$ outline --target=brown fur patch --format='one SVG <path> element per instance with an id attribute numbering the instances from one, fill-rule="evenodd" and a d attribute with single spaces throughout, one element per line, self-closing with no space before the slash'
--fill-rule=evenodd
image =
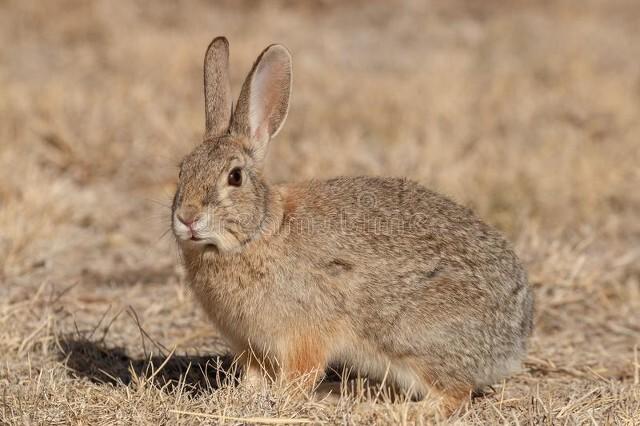
<path id="1" fill-rule="evenodd" d="M 284 217 L 288 218 L 292 217 L 295 213 L 297 209 L 304 194 L 301 191 L 294 188 L 287 188 L 287 190 L 282 192 L 283 202 L 283 209 Z"/>
<path id="2" fill-rule="evenodd" d="M 446 374 L 425 366 L 420 360 L 414 360 L 412 364 L 415 370 L 423 380 L 423 383 L 432 393 L 441 398 L 440 410 L 443 415 L 447 417 L 451 416 L 457 409 L 463 406 L 465 402 L 469 400 L 473 390 L 473 386 L 466 383 L 461 377 L 455 378 L 450 374 Z"/>
<path id="3" fill-rule="evenodd" d="M 285 356 L 287 357 L 287 361 L 284 366 L 284 374 L 289 380 L 310 373 L 316 372 L 322 374 L 326 365 L 327 356 L 325 349 L 326 346 L 318 333 L 311 332 L 306 334 L 302 334 L 291 340 L 289 349 Z"/>
<path id="4" fill-rule="evenodd" d="M 462 387 L 443 390 L 435 390 L 437 394 L 441 397 L 440 411 L 444 416 L 449 417 L 466 403 L 470 399 L 472 391 L 471 387 Z"/>

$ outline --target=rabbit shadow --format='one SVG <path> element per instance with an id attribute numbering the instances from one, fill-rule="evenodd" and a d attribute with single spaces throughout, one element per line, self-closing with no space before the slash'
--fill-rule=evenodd
<path id="1" fill-rule="evenodd" d="M 58 338 L 59 356 L 69 370 L 69 374 L 77 378 L 85 378 L 96 384 L 127 386 L 139 380 L 150 380 L 156 386 L 168 392 L 179 389 L 195 397 L 209 393 L 225 386 L 237 386 L 240 382 L 240 369 L 232 356 L 228 354 L 187 355 L 155 356 L 136 358 L 129 356 L 123 347 L 109 347 L 99 340 L 92 340 L 85 337 L 74 336 Z M 345 366 L 331 366 L 326 372 L 324 377 L 315 389 L 314 397 L 320 399 L 336 400 L 343 396 L 364 400 L 400 401 L 403 397 L 394 388 L 373 380 L 366 379 L 349 372 Z"/>
<path id="2" fill-rule="evenodd" d="M 226 354 L 192 355 L 151 356 L 142 358 L 131 358 L 122 347 L 107 347 L 104 343 L 83 338 L 63 338 L 59 339 L 60 358 L 65 362 L 70 374 L 78 378 L 85 378 L 94 383 L 127 386 L 139 380 L 151 380 L 155 386 L 170 391 L 180 389 L 195 396 L 210 392 L 228 384 L 233 385 L 238 383 L 240 375 L 232 357 Z"/>

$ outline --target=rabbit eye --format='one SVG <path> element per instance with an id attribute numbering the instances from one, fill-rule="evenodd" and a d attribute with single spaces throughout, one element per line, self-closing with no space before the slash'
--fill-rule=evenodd
<path id="1" fill-rule="evenodd" d="M 241 186 L 242 182 L 242 173 L 241 168 L 237 167 L 233 169 L 232 169 L 228 176 L 228 184 L 231 186 L 237 186 L 235 187 Z"/>

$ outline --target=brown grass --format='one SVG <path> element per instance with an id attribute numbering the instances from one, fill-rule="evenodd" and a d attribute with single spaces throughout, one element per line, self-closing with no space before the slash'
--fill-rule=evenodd
<path id="1" fill-rule="evenodd" d="M 298 421 L 350 424 L 436 422 L 432 401 L 402 402 L 359 381 L 344 382 L 342 398 L 298 397 L 287 388 L 234 385 L 233 369 L 222 341 L 187 292 L 171 237 L 160 238 L 168 225 L 168 206 L 175 182 L 177 161 L 200 139 L 204 124 L 201 73 L 204 48 L 215 34 L 230 38 L 235 92 L 257 53 L 274 40 L 287 44 L 294 56 L 294 93 L 288 123 L 271 148 L 269 172 L 276 180 L 360 174 L 405 175 L 465 202 L 510 236 L 529 270 L 537 299 L 536 329 L 524 372 L 490 389 L 453 420 L 464 424 L 534 424 L 640 423 L 640 53 L 640 5 L 636 0 L 535 2 L 461 1 L 407 1 L 402 9 L 383 2 L 199 2 L 28 1 L 0 0 L 0 344 L 1 422 L 13 424 L 95 424 L 292 423 Z"/>

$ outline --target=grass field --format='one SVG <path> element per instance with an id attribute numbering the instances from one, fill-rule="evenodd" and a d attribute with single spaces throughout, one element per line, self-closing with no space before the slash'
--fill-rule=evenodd
<path id="1" fill-rule="evenodd" d="M 282 386 L 260 389 L 231 384 L 218 367 L 230 370 L 225 344 L 189 294 L 168 224 L 179 159 L 200 141 L 204 127 L 201 70 L 205 47 L 214 35 L 227 35 L 231 44 L 231 64 L 235 94 L 256 55 L 268 44 L 281 41 L 292 51 L 294 63 L 293 99 L 288 121 L 271 146 L 268 172 L 274 181 L 361 174 L 407 176 L 473 207 L 483 218 L 509 235 L 528 270 L 537 301 L 535 329 L 523 372 L 489 389 L 449 422 L 465 424 L 640 424 L 640 4 L 636 0 L 526 1 L 408 1 L 401 9 L 386 2 L 198 1 L 34 1 L 0 0 L 0 422 L 11 424 L 161 424 L 295 422 L 352 424 L 423 423 L 446 421 L 435 414 L 433 401 L 400 402 L 358 380 L 343 383 L 341 397 L 314 395 L 301 399 Z"/>

